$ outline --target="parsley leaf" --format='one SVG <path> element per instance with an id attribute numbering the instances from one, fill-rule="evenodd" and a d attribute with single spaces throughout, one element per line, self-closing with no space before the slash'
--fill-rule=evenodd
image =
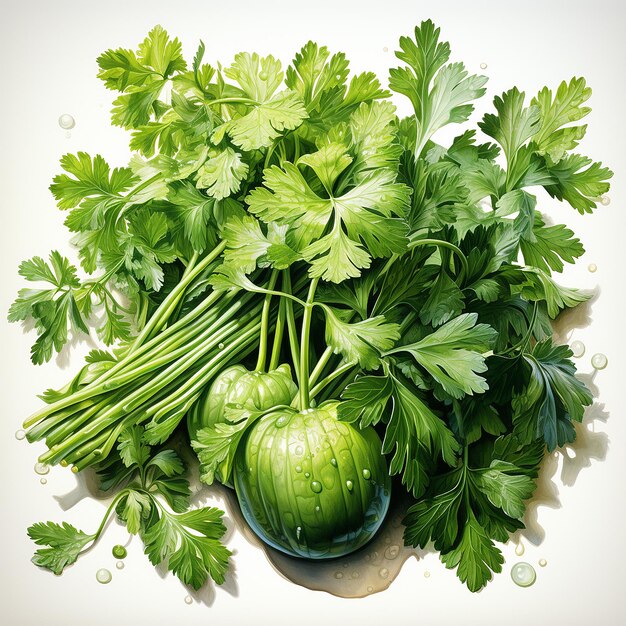
<path id="1" fill-rule="evenodd" d="M 100 539 L 111 511 L 115 510 L 119 519 L 124 523 L 129 533 L 139 535 L 144 543 L 146 555 L 155 566 L 163 563 L 184 583 L 198 589 L 210 578 L 218 584 L 223 584 L 231 552 L 220 542 L 226 530 L 222 520 L 223 514 L 221 510 L 211 507 L 188 510 L 190 491 L 188 481 L 184 478 L 185 466 L 180 457 L 171 449 L 162 449 L 154 452 L 146 445 L 143 427 L 136 426 L 123 432 L 119 439 L 118 454 L 105 462 L 99 472 L 102 490 L 120 488 L 111 503 L 96 534 L 87 534 L 66 523 L 61 525 L 51 522 L 35 524 L 28 529 L 28 534 L 37 545 L 46 546 L 37 550 L 33 558 L 35 564 L 61 574 L 65 567 L 75 562 L 82 552 Z M 158 496 L 162 496 L 172 510 L 166 508 Z"/>
<path id="2" fill-rule="evenodd" d="M 417 342 L 399 346 L 387 352 L 388 355 L 407 351 L 442 387 L 445 392 L 455 398 L 460 398 L 467 394 L 482 393 L 488 388 L 485 379 L 478 375 L 487 370 L 483 353 L 491 348 L 495 340 L 496 332 L 486 324 L 476 324 L 477 315 L 473 313 L 460 315 Z"/>
<path id="3" fill-rule="evenodd" d="M 51 570 L 55 575 L 60 575 L 66 567 L 74 563 L 84 548 L 93 540 L 95 536 L 86 534 L 65 522 L 61 525 L 51 522 L 33 524 L 27 531 L 30 538 L 38 545 L 48 546 L 37 550 L 31 561 L 36 565 Z"/>
<path id="4" fill-rule="evenodd" d="M 535 213 L 532 231 L 529 237 L 522 238 L 520 242 L 521 250 L 527 265 L 536 267 L 549 274 L 551 270 L 558 272 L 562 272 L 564 268 L 563 262 L 574 263 L 575 259 L 583 255 L 585 251 L 583 246 L 579 239 L 575 237 L 573 231 L 561 224 L 547 227 L 540 213 Z"/>
<path id="5" fill-rule="evenodd" d="M 331 347 L 335 353 L 341 353 L 346 361 L 358 363 L 363 369 L 374 369 L 378 367 L 380 360 L 380 352 L 391 349 L 400 336 L 398 324 L 387 322 L 384 316 L 378 316 L 351 323 L 343 320 L 340 310 L 323 305 L 326 318 L 326 344 Z"/>
<path id="6" fill-rule="evenodd" d="M 539 438 L 545 442 L 549 451 L 573 441 L 576 435 L 572 421 L 582 421 L 585 407 L 591 405 L 592 397 L 585 385 L 575 377 L 576 369 L 570 358 L 572 354 L 568 347 L 553 345 L 551 339 L 536 344 L 530 352 L 522 354 L 528 373 L 528 381 L 524 390 L 512 399 L 514 431 L 522 442 L 529 443 Z"/>
<path id="7" fill-rule="evenodd" d="M 114 124 L 127 128 L 135 128 L 148 123 L 152 115 L 156 113 L 159 97 L 168 80 L 174 73 L 186 70 L 186 64 L 182 56 L 182 44 L 177 38 L 171 40 L 167 32 L 160 26 L 155 26 L 141 44 L 136 52 L 121 48 L 103 53 L 97 60 L 100 71 L 98 75 L 104 82 L 107 88 L 123 92 L 114 102 L 112 120 Z"/>
<path id="8" fill-rule="evenodd" d="M 559 86 L 553 98 L 552 91 L 545 86 L 530 103 L 539 109 L 541 125 L 539 130 L 533 138 L 538 154 L 547 155 L 552 163 L 557 163 L 562 159 L 566 152 L 576 147 L 586 132 L 587 125 L 574 126 L 568 125 L 583 118 L 592 110 L 588 107 L 582 105 L 591 97 L 591 89 L 587 87 L 585 79 L 573 77 L 569 83 L 563 81 Z"/>
<path id="9" fill-rule="evenodd" d="M 246 199 L 251 211 L 264 221 L 290 226 L 287 242 L 298 250 L 311 265 L 309 273 L 312 278 L 319 277 L 331 282 L 337 282 L 360 275 L 360 270 L 369 267 L 371 256 L 382 257 L 404 250 L 406 227 L 396 216 L 402 215 L 408 202 L 408 189 L 403 185 L 395 182 L 395 173 L 384 168 L 371 172 L 354 187 L 345 193 L 323 198 L 316 194 L 298 168 L 286 162 L 282 169 L 274 166 L 264 172 L 265 188 L 256 188 Z M 321 161 L 316 161 L 316 167 L 321 168 Z M 332 164 L 322 166 L 328 171 Z M 329 224 L 329 234 L 323 234 Z M 326 155 L 335 162 L 337 157 Z"/>
<path id="10" fill-rule="evenodd" d="M 89 332 L 83 316 L 89 310 L 90 304 L 84 297 L 75 267 L 57 251 L 52 251 L 49 258 L 49 264 L 40 257 L 35 257 L 21 263 L 18 272 L 27 280 L 33 282 L 47 282 L 51 287 L 47 289 L 21 289 L 16 300 L 9 309 L 8 319 L 13 322 L 33 318 L 39 335 L 31 350 L 31 358 L 34 364 L 40 364 L 50 359 L 54 350 L 60 351 L 68 340 L 68 327 L 85 333 Z"/>
<path id="11" fill-rule="evenodd" d="M 613 173 L 601 164 L 579 154 L 571 154 L 553 165 L 549 165 L 549 172 L 556 180 L 555 184 L 546 185 L 546 191 L 552 196 L 562 201 L 566 201 L 581 214 L 591 212 L 596 208 L 598 199 L 603 194 L 607 192 L 609 188 L 608 180 L 612 177 Z"/>
<path id="12" fill-rule="evenodd" d="M 416 137 L 414 153 L 416 159 L 420 156 L 425 146 L 433 134 L 442 127 L 451 123 L 461 123 L 468 119 L 474 107 L 470 102 L 482 96 L 486 92 L 483 86 L 487 81 L 487 77 L 474 75 L 469 76 L 462 63 L 445 64 L 450 56 L 449 44 L 439 41 L 440 29 L 434 27 L 433 21 L 427 20 L 415 29 L 415 40 L 405 37 L 400 38 L 400 49 L 395 55 L 409 66 L 390 70 L 390 86 L 392 90 L 407 96 L 411 101 L 415 111 L 416 127 Z"/>
<path id="13" fill-rule="evenodd" d="M 524 527 L 520 520 L 525 510 L 525 502 L 534 492 L 539 463 L 543 455 L 542 448 L 536 444 L 522 445 L 510 435 L 496 439 L 496 443 L 481 442 L 465 449 L 463 461 L 459 466 L 431 479 L 426 494 L 408 510 L 405 520 L 405 541 L 408 545 L 425 547 L 431 540 L 441 553 L 441 561 L 450 569 L 457 568 L 457 575 L 473 591 L 478 591 L 492 578 L 492 572 L 500 572 L 504 560 L 494 541 L 506 541 L 508 533 Z"/>
<path id="14" fill-rule="evenodd" d="M 285 130 L 292 130 L 298 127 L 308 114 L 298 94 L 290 90 L 276 92 L 282 81 L 283 75 L 280 62 L 270 55 L 262 58 L 257 54 L 242 53 L 236 54 L 234 63 L 224 70 L 225 75 L 238 83 L 242 93 L 247 99 L 244 114 L 235 113 L 234 117 L 215 129 L 211 137 L 214 143 L 218 144 L 227 132 L 235 145 L 249 151 L 269 146 Z"/>
<path id="15" fill-rule="evenodd" d="M 160 509 L 158 520 L 143 533 L 142 538 L 145 544 L 145 552 L 152 564 L 158 565 L 166 560 L 168 569 L 184 583 L 198 590 L 210 577 L 218 584 L 223 584 L 231 552 L 219 541 L 226 531 L 222 520 L 223 512 L 213 507 L 206 507 L 179 514 L 172 514 Z"/>

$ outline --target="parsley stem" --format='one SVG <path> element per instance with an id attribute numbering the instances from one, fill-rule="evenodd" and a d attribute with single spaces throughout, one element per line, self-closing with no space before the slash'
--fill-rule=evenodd
<path id="1" fill-rule="evenodd" d="M 299 386 L 300 384 L 300 365 L 299 356 L 300 350 L 295 321 L 292 299 L 285 299 L 286 315 L 289 341 L 293 363 Z M 290 295 L 292 292 L 292 288 L 290 270 L 283 270 L 283 290 Z"/>
<path id="2" fill-rule="evenodd" d="M 278 314 L 275 328 L 273 345 L 268 371 L 271 371 L 277 368 L 279 364 L 283 337 L 284 333 L 286 311 L 285 302 L 281 297 L 279 304 Z"/>
<path id="3" fill-rule="evenodd" d="M 179 300 L 190 283 L 209 265 L 218 257 L 222 254 L 226 247 L 226 242 L 222 241 L 219 245 L 214 248 L 200 263 L 196 264 L 197 255 L 195 254 L 189 263 L 181 280 L 160 305 L 157 311 L 142 330 L 133 343 L 128 354 L 131 354 L 139 348 L 143 342 L 152 337 L 158 330 L 162 328 L 167 321 L 171 313 L 175 310 Z"/>
<path id="4" fill-rule="evenodd" d="M 355 368 L 357 364 L 356 362 L 349 362 L 342 365 L 336 369 L 318 383 L 312 388 L 310 393 L 310 397 L 313 398 L 323 390 L 327 386 L 334 380 L 346 373 L 349 372 Z"/>
<path id="5" fill-rule="evenodd" d="M 309 349 L 310 329 L 312 318 L 314 296 L 319 281 L 318 277 L 311 280 L 309 288 L 302 321 L 301 332 L 300 355 L 300 370 L 299 385 L 300 410 L 305 410 L 310 408 L 309 378 L 310 354 Z"/>
<path id="6" fill-rule="evenodd" d="M 269 316 L 272 296 L 272 293 L 267 293 L 265 297 L 261 317 L 261 328 L 258 357 L 255 368 L 255 371 L 264 371 L 266 363 L 267 353 Z M 268 291 L 270 291 L 274 288 L 278 275 L 277 270 L 273 270 L 268 284 Z"/>
<path id="7" fill-rule="evenodd" d="M 316 383 L 334 352 L 332 347 L 328 346 L 323 353 L 310 376 L 309 381 L 309 386 L 312 387 Z"/>
<path id="8" fill-rule="evenodd" d="M 469 273 L 469 266 L 467 258 L 460 248 L 453 244 L 444 240 L 424 238 L 422 239 L 416 239 L 412 238 L 409 242 L 409 250 L 419 246 L 428 245 L 445 248 L 453 251 L 461 263 L 462 269 L 459 275 L 459 281 L 461 285 Z"/>
<path id="9" fill-rule="evenodd" d="M 128 489 L 123 489 L 122 491 L 118 492 L 109 505 L 96 532 L 92 536 L 92 540 L 89 546 L 80 551 L 77 556 L 79 556 L 89 551 L 96 545 L 104 530 L 111 514 L 115 507 L 123 497 L 127 495 L 129 491 Z"/>
<path id="10" fill-rule="evenodd" d="M 240 97 L 236 97 L 226 97 L 205 102 L 205 104 L 210 105 L 233 104 L 240 103 L 238 104 L 259 105 L 258 101 L 248 98 Z"/>
<path id="11" fill-rule="evenodd" d="M 143 405 L 167 385 L 174 381 L 202 358 L 208 351 L 222 340 L 232 335 L 232 327 L 224 327 L 219 331 L 213 334 L 208 341 L 189 353 L 148 380 L 130 393 L 125 395 L 121 400 L 111 405 L 89 422 L 86 427 L 73 433 L 59 444 L 50 448 L 42 457 L 45 462 L 58 460 L 64 457 L 66 453 L 74 449 L 84 441 L 98 434 L 109 424 L 115 421 L 119 415 L 127 415 Z M 255 318 L 258 313 L 252 312 L 236 322 L 242 325 Z M 225 350 L 218 352 L 218 358 L 224 362 Z M 138 370 L 134 373 L 138 378 L 145 372 Z M 179 391 L 184 391 L 187 385 L 179 386 Z M 147 408 L 144 406 L 143 413 L 147 415 Z"/>

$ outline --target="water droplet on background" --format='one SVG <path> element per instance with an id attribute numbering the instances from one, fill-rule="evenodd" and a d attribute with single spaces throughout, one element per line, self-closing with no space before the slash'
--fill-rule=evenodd
<path id="1" fill-rule="evenodd" d="M 300 540 L 301 536 L 302 529 L 299 525 L 296 529 L 296 537 L 298 541 Z"/>
<path id="2" fill-rule="evenodd" d="M 117 561 L 116 563 L 116 567 L 119 571 L 120 570 L 124 569 L 125 565 L 123 561 Z"/>
<path id="3" fill-rule="evenodd" d="M 316 493 L 320 493 L 322 490 L 322 486 L 320 482 L 316 481 L 312 481 L 311 484 L 311 490 Z"/>
<path id="4" fill-rule="evenodd" d="M 609 196 L 603 195 L 600 199 L 600 203 L 604 206 L 608 206 L 610 203 L 611 201 Z"/>
<path id="5" fill-rule="evenodd" d="M 603 353 L 597 353 L 592 356 L 591 360 L 591 364 L 594 369 L 598 370 L 602 370 L 606 368 L 608 364 L 608 358 Z"/>
<path id="6" fill-rule="evenodd" d="M 341 571 L 337 571 L 336 573 L 335 571 L 334 577 L 337 579 L 342 579 L 344 575 L 343 574 Z"/>
<path id="7" fill-rule="evenodd" d="M 485 64 L 484 62 L 480 64 L 480 68 L 483 69 L 487 69 L 488 66 L 486 62 Z"/>
<path id="8" fill-rule="evenodd" d="M 523 562 L 515 564 L 511 570 L 511 578 L 515 584 L 521 587 L 528 587 L 534 584 L 536 580 L 536 573 L 533 567 L 529 563 Z"/>
<path id="9" fill-rule="evenodd" d="M 547 560 L 543 558 L 539 560 L 538 563 L 540 567 L 546 567 L 547 563 Z"/>
<path id="10" fill-rule="evenodd" d="M 24 430 L 20 429 L 15 432 L 15 438 L 18 440 L 22 440 L 25 438 L 26 434 L 26 433 Z"/>
<path id="11" fill-rule="evenodd" d="M 430 573 L 427 569 L 425 572 L 424 570 L 424 576 L 425 578 L 429 578 L 430 577 Z"/>
<path id="12" fill-rule="evenodd" d="M 224 344 L 220 342 L 218 345 L 218 349 L 221 350 L 223 350 L 225 346 L 224 345 Z"/>
<path id="13" fill-rule="evenodd" d="M 302 467 L 299 465 L 298 464 L 295 468 L 295 470 L 297 473 L 301 473 L 302 471 Z"/>
<path id="14" fill-rule="evenodd" d="M 574 340 L 570 345 L 570 350 L 572 351 L 574 358 L 578 358 L 582 357 L 585 353 L 585 347 L 584 343 L 578 340 Z"/>
<path id="15" fill-rule="evenodd" d="M 393 560 L 398 556 L 400 549 L 401 548 L 397 545 L 391 545 L 386 549 L 384 554 L 385 558 L 389 560 Z"/>
<path id="16" fill-rule="evenodd" d="M 379 571 L 379 573 L 380 577 L 385 579 L 388 578 L 389 574 L 389 570 L 386 568 L 381 568 Z"/>
<path id="17" fill-rule="evenodd" d="M 268 78 L 268 76 L 267 72 L 263 71 L 262 70 L 259 74 L 259 78 L 264 81 L 266 81 Z"/>
<path id="18" fill-rule="evenodd" d="M 189 605 L 191 605 L 193 602 L 193 598 L 189 595 L 188 595 L 184 598 L 184 602 Z"/>
<path id="19" fill-rule="evenodd" d="M 524 554 L 525 550 L 525 549 L 524 545 L 520 542 L 516 545 L 515 549 L 515 553 L 517 556 L 521 556 Z"/>
<path id="20" fill-rule="evenodd" d="M 69 130 L 75 127 L 75 120 L 72 115 L 68 114 L 62 114 L 58 119 L 58 123 L 61 128 L 65 130 Z"/>
<path id="21" fill-rule="evenodd" d="M 66 131 L 64 134 L 64 136 L 66 139 L 70 139 L 72 136 L 71 132 L 70 131 Z"/>
<path id="22" fill-rule="evenodd" d="M 106 584 L 110 583 L 112 579 L 112 575 L 110 571 L 105 568 L 100 568 L 96 573 L 96 581 L 102 584 Z"/>
<path id="23" fill-rule="evenodd" d="M 330 462 L 332 466 L 337 467 L 337 460 L 335 458 L 331 458 Z"/>
<path id="24" fill-rule="evenodd" d="M 355 570 L 351 574 L 351 578 L 354 579 L 358 579 L 360 576 L 359 572 Z"/>
<path id="25" fill-rule="evenodd" d="M 301 446 L 297 446 L 295 450 L 295 453 L 298 455 L 302 455 L 303 453 L 303 447 Z"/>
<path id="26" fill-rule="evenodd" d="M 115 558 L 119 559 L 123 559 L 127 556 L 127 552 L 126 548 L 122 545 L 120 544 L 116 544 L 112 549 L 112 554 Z"/>
<path id="27" fill-rule="evenodd" d="M 365 480 L 369 480 L 371 477 L 371 473 L 369 469 L 363 469 L 362 472 L 363 477 Z"/>
<path id="28" fill-rule="evenodd" d="M 346 483 L 346 487 L 348 490 L 348 491 L 352 492 L 354 486 L 352 481 L 351 480 L 347 480 Z"/>
<path id="29" fill-rule="evenodd" d="M 592 263 L 588 265 L 588 271 L 591 273 L 595 273 L 597 270 L 597 265 L 594 263 Z"/>
<path id="30" fill-rule="evenodd" d="M 40 480 L 40 484 L 44 485 L 48 482 L 46 478 L 41 478 Z"/>
<path id="31" fill-rule="evenodd" d="M 367 592 L 370 593 L 372 593 L 374 590 L 372 586 L 368 586 L 367 588 Z"/>
<path id="32" fill-rule="evenodd" d="M 305 478 L 309 478 L 310 477 L 310 473 L 309 472 L 305 472 L 305 475 L 304 473 Z"/>
<path id="33" fill-rule="evenodd" d="M 45 475 L 49 473 L 50 471 L 50 466 L 44 463 L 36 463 L 34 467 L 34 471 L 39 475 Z"/>

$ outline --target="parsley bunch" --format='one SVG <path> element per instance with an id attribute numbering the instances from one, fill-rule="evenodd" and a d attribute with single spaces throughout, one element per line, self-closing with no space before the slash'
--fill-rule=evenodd
<path id="1" fill-rule="evenodd" d="M 577 378 L 569 347 L 553 343 L 551 323 L 562 311 L 587 300 L 588 294 L 559 284 L 554 277 L 585 252 L 580 240 L 564 225 L 551 223 L 539 193 L 567 203 L 580 213 L 591 213 L 608 189 L 611 170 L 574 151 L 585 134 L 590 90 L 583 78 L 574 78 L 529 99 L 515 87 L 493 99 L 494 111 L 446 145 L 436 143 L 437 130 L 470 120 L 475 101 L 486 93 L 487 77 L 470 74 L 461 62 L 450 62 L 450 48 L 431 21 L 426 21 L 401 40 L 387 90 L 371 72 L 351 76 L 346 56 L 309 41 L 284 72 L 277 58 L 242 52 L 226 67 L 204 63 L 205 45 L 200 43 L 191 65 L 183 59 L 180 42 L 157 25 L 136 50 L 112 49 L 98 57 L 99 77 L 116 93 L 111 122 L 130 131 L 131 158 L 127 167 L 111 168 L 100 155 L 65 155 L 50 189 L 65 217 L 84 274 L 57 252 L 23 262 L 19 271 L 28 281 L 48 283 L 45 289 L 22 289 L 9 313 L 11 321 L 32 319 L 38 336 L 32 351 L 33 362 L 42 363 L 63 348 L 72 332 L 95 332 L 111 351 L 97 350 L 66 388 L 44 392 L 46 406 L 26 421 L 29 441 L 44 440 L 49 448 L 39 460 L 73 466 L 75 472 L 96 464 L 107 486 L 120 488 L 112 506 L 131 532 L 142 535 L 151 562 L 169 561 L 169 567 L 190 585 L 222 580 L 229 552 L 218 543 L 223 531 L 217 510 L 185 511 L 181 464 L 170 450 L 151 453 L 148 446 L 164 444 L 187 416 L 205 481 L 229 480 L 235 454 L 248 428 L 273 407 L 248 398 L 241 404 L 221 401 L 221 423 L 190 424 L 212 411 L 211 386 L 235 364 L 260 374 L 292 376 L 278 391 L 298 386 L 289 411 L 334 399 L 339 419 L 380 431 L 391 474 L 415 499 L 405 518 L 406 545 L 433 546 L 473 592 L 483 587 L 504 562 L 496 545 L 520 527 L 544 453 L 571 442 L 592 396 Z M 58 572 L 100 537 L 50 523 L 31 527 L 30 534 L 41 545 L 35 562 Z M 390 92 L 409 98 L 414 113 L 404 119 L 397 116 Z"/>

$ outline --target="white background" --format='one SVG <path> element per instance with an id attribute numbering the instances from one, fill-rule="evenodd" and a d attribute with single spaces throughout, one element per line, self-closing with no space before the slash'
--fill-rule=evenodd
<path id="1" fill-rule="evenodd" d="M 411 559 L 388 590 L 361 600 L 346 600 L 297 586 L 281 577 L 239 533 L 231 533 L 228 544 L 235 552 L 236 570 L 225 586 L 189 606 L 182 601 L 187 592 L 173 576 L 159 577 L 134 541 L 124 571 L 117 572 L 109 548 L 126 534 L 113 524 L 103 543 L 59 578 L 31 565 L 32 546 L 24 530 L 33 521 L 66 519 L 87 530 L 96 528 L 104 503 L 85 498 L 64 514 L 55 498 L 72 491 L 77 481 L 67 470 L 53 469 L 44 487 L 32 470 L 38 449 L 13 438 L 21 420 L 40 405 L 34 394 L 63 383 L 78 366 L 81 344 L 72 359 L 63 358 L 41 367 L 32 367 L 28 355 L 33 336 L 24 335 L 19 326 L 1 322 L 2 421 L 0 425 L 3 567 L 0 571 L 0 621 L 8 625 L 205 624 L 240 626 L 250 624 L 294 625 L 355 623 L 364 626 L 384 623 L 463 624 L 586 624 L 592 621 L 608 626 L 622 624 L 624 553 L 625 473 L 623 294 L 624 287 L 624 105 L 625 13 L 620 2 L 475 2 L 325 1 L 298 2 L 204 1 L 8 2 L 0 2 L 0 57 L 2 64 L 0 159 L 2 282 L 0 309 L 3 317 L 21 282 L 15 274 L 19 261 L 56 247 L 68 253 L 62 219 L 47 188 L 65 151 L 99 152 L 117 166 L 128 160 L 126 132 L 108 125 L 111 95 L 96 78 L 96 56 L 109 47 L 134 47 L 156 22 L 181 39 L 189 61 L 200 38 L 207 44 L 206 60 L 227 63 L 241 49 L 275 54 L 286 64 L 308 38 L 346 52 L 354 70 L 372 69 L 385 81 L 398 37 L 429 16 L 435 20 L 452 46 L 454 60 L 463 60 L 472 73 L 487 62 L 488 93 L 472 120 L 488 109 L 492 96 L 515 84 L 531 95 L 545 84 L 555 87 L 561 79 L 583 74 L 594 89 L 590 130 L 580 150 L 615 169 L 610 207 L 599 207 L 595 216 L 582 216 L 541 196 L 539 205 L 556 221 L 566 221 L 580 236 L 588 252 L 562 281 L 598 291 L 587 325 L 583 315 L 573 318 L 580 325 L 568 334 L 586 343 L 587 353 L 578 361 L 581 373 L 591 373 L 590 358 L 594 352 L 606 352 L 610 366 L 595 377 L 600 396 L 574 450 L 549 461 L 543 472 L 539 507 L 532 507 L 524 559 L 536 565 L 540 557 L 549 560 L 534 586 L 524 590 L 513 585 L 508 574 L 516 558 L 512 541 L 504 547 L 505 569 L 481 594 L 470 594 L 432 553 L 419 561 Z M 59 114 L 70 112 L 78 123 L 68 139 L 56 123 Z M 94 572 L 103 565 L 113 570 L 114 581 L 106 587 L 95 583 Z M 588 263 L 598 264 L 595 275 L 586 270 Z"/>

